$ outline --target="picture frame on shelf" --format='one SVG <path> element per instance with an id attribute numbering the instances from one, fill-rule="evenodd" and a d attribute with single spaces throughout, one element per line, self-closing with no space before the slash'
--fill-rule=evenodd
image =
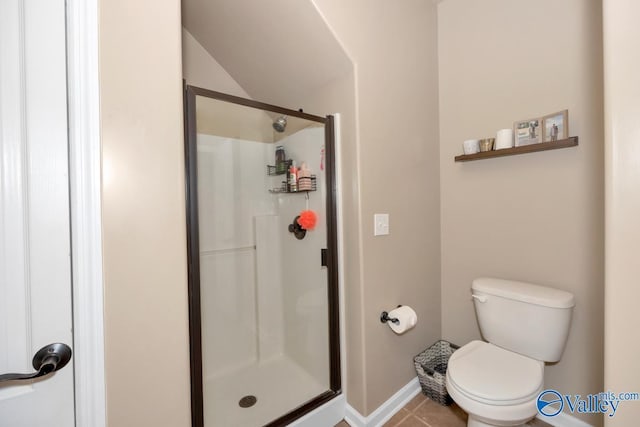
<path id="1" fill-rule="evenodd" d="M 528 119 L 514 122 L 514 133 L 515 145 L 516 147 L 539 143 L 543 142 L 542 137 L 542 118 L 537 117 L 537 118 Z"/>
<path id="2" fill-rule="evenodd" d="M 543 142 L 552 142 L 568 138 L 568 111 L 567 109 L 544 116 L 542 124 Z"/>

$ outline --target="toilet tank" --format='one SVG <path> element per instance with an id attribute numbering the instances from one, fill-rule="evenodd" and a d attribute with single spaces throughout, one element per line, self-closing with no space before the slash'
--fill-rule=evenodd
<path id="1" fill-rule="evenodd" d="M 568 336 L 574 304 L 574 295 L 568 292 L 547 287 L 522 282 L 492 278 L 478 278 L 472 282 L 472 295 L 481 332 L 485 340 L 498 346 L 540 361 L 553 362 L 560 361 Z"/>

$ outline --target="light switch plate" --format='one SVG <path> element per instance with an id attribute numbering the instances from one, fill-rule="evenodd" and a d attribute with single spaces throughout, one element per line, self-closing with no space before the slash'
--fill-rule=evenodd
<path id="1" fill-rule="evenodd" d="M 389 235 L 389 214 L 374 214 L 374 236 Z"/>

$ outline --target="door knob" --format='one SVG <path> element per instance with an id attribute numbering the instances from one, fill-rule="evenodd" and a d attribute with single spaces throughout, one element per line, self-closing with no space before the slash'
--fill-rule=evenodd
<path id="1" fill-rule="evenodd" d="M 34 356 L 32 362 L 33 367 L 37 372 L 28 374 L 10 373 L 0 375 L 0 383 L 7 381 L 24 380 L 31 380 L 48 374 L 63 368 L 69 361 L 72 355 L 72 351 L 70 347 L 62 343 L 53 343 L 41 348 Z"/>

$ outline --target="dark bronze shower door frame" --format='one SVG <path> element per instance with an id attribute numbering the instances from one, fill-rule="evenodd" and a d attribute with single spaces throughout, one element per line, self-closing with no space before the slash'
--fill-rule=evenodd
<path id="1" fill-rule="evenodd" d="M 334 126 L 333 116 L 322 117 L 205 89 L 186 85 L 185 90 L 185 143 L 187 234 L 190 347 L 191 375 L 191 406 L 193 427 L 204 427 L 203 409 L 202 350 L 201 325 L 200 283 L 199 237 L 197 182 L 197 153 L 196 96 L 201 96 L 308 120 L 324 124 L 325 128 L 325 173 L 327 188 L 326 212 L 327 224 L 327 239 L 328 299 L 329 311 L 328 315 L 330 370 L 330 389 L 268 424 L 263 427 L 276 427 L 285 426 L 323 404 L 338 396 L 341 392 L 338 273 L 336 188 Z"/>

